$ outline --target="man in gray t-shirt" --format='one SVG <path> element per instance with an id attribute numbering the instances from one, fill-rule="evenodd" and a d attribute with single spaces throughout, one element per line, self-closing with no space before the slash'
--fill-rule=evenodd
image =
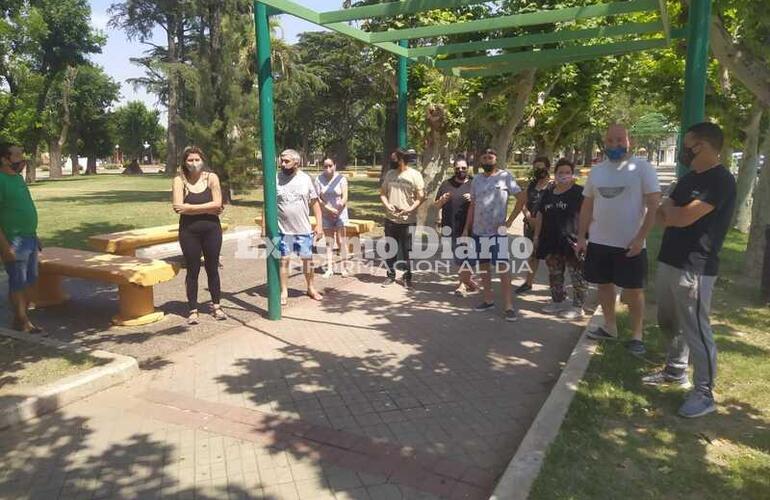
<path id="1" fill-rule="evenodd" d="M 491 263 L 501 272 L 501 289 L 504 306 L 504 316 L 507 321 L 515 321 L 519 315 L 514 307 L 511 287 L 512 273 L 509 261 L 510 257 L 507 229 L 513 222 L 522 210 L 527 198 L 511 174 L 497 166 L 497 155 L 494 149 L 486 148 L 481 157 L 482 174 L 475 176 L 471 184 L 471 200 L 463 236 L 473 235 L 476 256 L 482 279 L 483 302 L 475 307 L 475 311 L 492 311 L 495 307 L 491 276 L 492 272 Z M 511 215 L 507 216 L 508 203 L 510 198 L 516 199 Z M 498 263 L 504 263 L 504 269 L 500 269 Z"/>
<path id="2" fill-rule="evenodd" d="M 280 276 L 281 280 L 281 304 L 286 305 L 288 297 L 288 281 L 290 256 L 296 253 L 303 261 L 303 271 L 307 284 L 307 295 L 315 300 L 320 300 L 324 297 L 315 289 L 313 281 L 312 251 L 314 239 L 323 237 L 323 230 L 321 225 L 322 215 L 318 197 L 311 177 L 299 169 L 301 156 L 294 150 L 285 150 L 280 157 L 281 170 L 277 175 L 277 201 L 279 234 L 280 240 L 278 248 L 281 254 Z M 315 218 L 315 228 L 311 227 L 309 216 L 311 207 Z"/>

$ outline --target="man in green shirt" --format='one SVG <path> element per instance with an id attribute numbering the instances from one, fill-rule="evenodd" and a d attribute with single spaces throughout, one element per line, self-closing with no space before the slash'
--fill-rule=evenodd
<path id="1" fill-rule="evenodd" d="M 28 316 L 29 298 L 28 292 L 37 280 L 39 243 L 36 235 L 38 222 L 36 209 L 28 188 L 21 173 L 25 166 L 24 153 L 21 146 L 0 142 L 0 252 L 9 280 L 9 296 L 14 316 L 12 327 L 16 330 L 31 333 L 42 333 L 41 329 L 32 324 Z"/>

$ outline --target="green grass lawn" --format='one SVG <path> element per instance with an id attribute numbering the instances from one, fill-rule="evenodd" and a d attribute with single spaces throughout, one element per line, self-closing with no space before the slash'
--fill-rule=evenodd
<path id="1" fill-rule="evenodd" d="M 37 387 L 91 368 L 104 362 L 87 355 L 66 351 L 6 337 L 0 337 L 0 395 L 11 393 L 20 393 L 32 387 Z"/>
<path id="2" fill-rule="evenodd" d="M 665 342 L 654 321 L 654 296 L 651 283 L 648 292 L 650 319 L 647 323 L 646 336 L 651 353 L 649 362 L 640 361 L 627 354 L 620 343 L 604 343 L 593 358 L 557 439 L 551 447 L 531 495 L 535 499 L 577 498 L 764 499 L 770 498 L 770 308 L 758 305 L 756 291 L 747 284 L 741 265 L 746 236 L 732 231 L 722 253 L 722 265 L 713 303 L 713 322 L 719 351 L 716 394 L 719 412 L 696 420 L 681 419 L 675 415 L 683 396 L 682 390 L 645 387 L 640 382 L 641 375 L 662 365 Z M 656 256 L 661 233 L 656 232 L 650 240 L 650 256 Z M 627 325 L 621 325 L 627 336 Z"/>
<path id="3" fill-rule="evenodd" d="M 97 234 L 177 223 L 178 217 L 171 208 L 171 179 L 159 175 L 129 176 L 103 174 L 91 177 L 81 177 L 39 182 L 32 186 L 31 191 L 39 212 L 39 234 L 45 246 L 56 246 L 87 249 L 87 237 Z M 350 211 L 353 218 L 380 220 L 382 212 L 379 199 L 378 180 L 358 177 L 350 183 Z M 221 219 L 233 225 L 254 225 L 254 219 L 262 210 L 262 190 L 254 190 L 236 195 L 233 205 L 228 205 Z"/>

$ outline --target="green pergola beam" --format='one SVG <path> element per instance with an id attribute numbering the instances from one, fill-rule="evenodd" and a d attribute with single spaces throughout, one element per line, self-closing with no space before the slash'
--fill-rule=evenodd
<path id="1" fill-rule="evenodd" d="M 479 64 L 475 67 L 451 67 L 451 75 L 468 78 L 484 76 L 491 76 L 497 74 L 516 71 L 527 68 L 536 68 L 596 58 L 611 55 L 618 55 L 631 52 L 663 48 L 668 45 L 664 37 L 659 39 L 628 41 L 589 46 L 584 46 L 524 52 L 502 56 L 495 60 L 496 64 Z"/>
<path id="2" fill-rule="evenodd" d="M 289 0 L 258 0 L 258 2 L 274 9 L 315 24 L 340 33 L 368 44 L 371 44 L 390 52 L 400 56 L 407 56 L 408 53 L 406 49 L 394 43 L 388 42 L 373 42 L 370 38 L 370 34 L 361 30 L 350 26 L 345 23 L 338 23 L 322 24 L 320 18 L 320 13 Z"/>
<path id="3" fill-rule="evenodd" d="M 553 59 L 558 59 L 562 57 L 566 57 L 586 55 L 596 57 L 612 54 L 616 51 L 627 52 L 635 50 L 647 50 L 647 44 L 653 42 L 653 46 L 657 48 L 661 42 L 665 45 L 667 40 L 663 39 L 625 41 L 585 46 L 576 46 L 551 49 L 526 51 L 492 56 L 479 56 L 435 61 L 435 67 L 440 68 L 469 67 L 478 66 L 490 66 L 502 63 L 511 63 L 548 62 Z"/>
<path id="4" fill-rule="evenodd" d="M 397 16 L 398 15 L 416 13 L 436 9 L 449 9 L 469 5 L 484 3 L 489 0 L 403 0 L 391 2 L 320 13 L 320 20 L 322 24 L 337 22 L 344 22 L 356 20 Z"/>
<path id="5" fill-rule="evenodd" d="M 657 10 L 659 7 L 658 0 L 633 0 L 627 1 L 529 13 L 491 18 L 450 24 L 419 27 L 370 33 L 369 39 L 372 43 L 379 42 L 390 42 L 402 39 L 429 38 L 474 32 L 481 32 L 518 27 L 546 24 L 598 17 Z"/>
<path id="6" fill-rule="evenodd" d="M 613 26 L 605 26 L 587 29 L 575 30 L 565 30 L 554 32 L 526 35 L 482 41 L 414 48 L 409 50 L 410 58 L 429 57 L 446 54 L 476 52 L 497 49 L 503 49 L 546 44 L 558 42 L 607 37 L 655 33 L 663 31 L 663 24 L 659 21 L 645 23 L 629 23 Z"/>

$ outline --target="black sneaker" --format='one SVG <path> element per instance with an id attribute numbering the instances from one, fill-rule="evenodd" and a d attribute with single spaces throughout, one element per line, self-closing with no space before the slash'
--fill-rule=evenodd
<path id="1" fill-rule="evenodd" d="M 387 277 L 382 283 L 381 285 L 383 288 L 388 287 L 395 284 L 396 282 L 395 278 L 389 277 Z"/>
<path id="2" fill-rule="evenodd" d="M 518 294 L 522 294 L 532 290 L 532 285 L 529 284 L 525 282 L 521 285 L 515 289 L 515 293 Z"/>
<path id="3" fill-rule="evenodd" d="M 415 288 L 411 279 L 404 279 L 403 281 L 403 285 L 405 289 L 409 290 L 413 290 Z"/>
<path id="4" fill-rule="evenodd" d="M 616 336 L 609 333 L 603 327 L 599 327 L 594 330 L 588 331 L 587 336 L 590 339 L 599 341 L 602 340 L 616 340 L 617 338 Z"/>
<path id="5" fill-rule="evenodd" d="M 640 357 L 644 356 L 646 353 L 646 349 L 642 340 L 633 339 L 625 342 L 625 346 L 629 353 L 635 356 Z"/>
<path id="6" fill-rule="evenodd" d="M 506 311 L 505 310 L 504 316 L 505 320 L 509 322 L 514 322 L 518 319 L 518 315 L 516 310 L 514 309 L 510 309 Z"/>
<path id="7" fill-rule="evenodd" d="M 492 303 L 483 302 L 474 307 L 474 310 L 478 312 L 482 312 L 487 311 L 494 309 L 495 305 L 493 301 Z"/>

